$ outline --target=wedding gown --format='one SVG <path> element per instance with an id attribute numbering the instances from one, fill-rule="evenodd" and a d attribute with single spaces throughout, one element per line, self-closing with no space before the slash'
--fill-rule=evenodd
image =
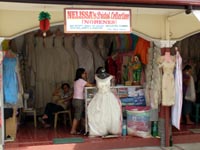
<path id="1" fill-rule="evenodd" d="M 110 88 L 110 81 L 114 77 L 110 75 L 110 76 L 104 79 L 101 79 L 96 76 L 95 77 L 97 85 L 98 91 L 91 101 L 88 106 L 88 118 L 89 130 L 89 134 L 92 136 L 102 136 L 110 134 L 121 134 L 122 116 L 121 103 L 118 97 L 115 96 L 112 92 Z"/>

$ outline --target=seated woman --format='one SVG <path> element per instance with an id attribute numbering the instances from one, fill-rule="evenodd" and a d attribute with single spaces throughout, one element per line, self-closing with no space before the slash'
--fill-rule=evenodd
<path id="1" fill-rule="evenodd" d="M 52 102 L 46 104 L 45 110 L 43 116 L 39 118 L 39 120 L 43 125 L 45 127 L 50 127 L 53 122 L 54 118 L 54 113 L 68 109 L 69 109 L 71 103 L 72 95 L 72 91 L 70 89 L 70 85 L 68 83 L 64 83 L 61 85 L 61 89 L 59 88 L 54 91 L 53 96 Z"/>

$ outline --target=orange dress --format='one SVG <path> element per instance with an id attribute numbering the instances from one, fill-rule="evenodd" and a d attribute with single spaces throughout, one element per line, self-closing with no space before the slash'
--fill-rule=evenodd
<path id="1" fill-rule="evenodd" d="M 138 40 L 136 47 L 134 51 L 134 55 L 139 55 L 140 57 L 140 59 L 143 64 L 147 64 L 148 62 L 147 58 L 148 50 L 149 46 L 150 48 L 150 42 L 145 40 L 144 39 L 139 37 Z"/>

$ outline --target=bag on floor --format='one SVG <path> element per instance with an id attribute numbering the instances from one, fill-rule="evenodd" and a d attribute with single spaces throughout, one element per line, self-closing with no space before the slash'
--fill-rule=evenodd
<path id="1" fill-rule="evenodd" d="M 130 108 L 126 110 L 127 114 L 127 129 L 128 135 L 131 135 L 146 138 L 151 137 L 151 130 L 150 113 L 150 108 L 148 107 L 135 107 L 131 109 Z"/>
<path id="2" fill-rule="evenodd" d="M 194 80 L 192 76 L 190 76 L 190 81 L 186 91 L 185 99 L 192 102 L 195 102 L 196 98 L 196 94 L 195 89 Z"/>

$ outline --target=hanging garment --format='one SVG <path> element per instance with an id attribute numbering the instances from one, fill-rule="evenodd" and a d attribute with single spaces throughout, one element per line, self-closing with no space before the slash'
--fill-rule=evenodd
<path id="1" fill-rule="evenodd" d="M 162 68 L 163 73 L 162 80 L 162 105 L 165 106 L 170 106 L 174 105 L 175 101 L 175 91 L 174 74 L 175 63 L 175 59 L 172 55 L 171 57 L 171 61 L 167 61 L 165 60 L 165 56 L 161 56 L 159 59 L 159 63 L 160 63 L 159 67 Z"/>
<path id="2" fill-rule="evenodd" d="M 105 61 L 106 61 L 108 54 L 108 48 L 106 48 L 105 40 L 103 36 L 104 35 L 100 35 L 99 37 L 98 35 L 97 42 L 98 47 L 97 45 L 98 49 L 98 52 L 99 50 L 100 54 L 104 61 Z M 107 43 L 109 41 L 108 39 Z M 104 63 L 105 66 L 105 62 Z"/>
<path id="3" fill-rule="evenodd" d="M 57 71 L 55 72 L 56 76 L 56 82 L 59 83 L 72 83 L 74 79 L 74 74 L 71 73 L 74 73 L 74 67 L 72 67 L 73 63 L 72 59 L 73 59 L 70 55 L 70 53 L 66 50 L 65 49 L 63 43 L 63 36 L 56 36 L 54 40 L 54 51 L 56 51 L 56 56 L 55 58 L 60 61 L 58 61 L 58 67 L 54 69 Z"/>
<path id="4" fill-rule="evenodd" d="M 122 70 L 123 58 L 123 54 L 118 54 L 116 57 L 115 63 L 117 68 L 115 69 L 117 69 L 115 78 L 116 82 L 116 84 L 121 84 L 122 82 Z"/>
<path id="5" fill-rule="evenodd" d="M 53 36 L 49 36 L 44 39 L 42 38 L 44 37 L 36 37 L 36 44 L 35 48 L 36 60 L 36 96 L 35 100 L 36 108 L 41 108 L 45 106 L 46 104 L 47 103 L 51 101 L 51 96 L 53 91 L 55 87 L 54 86 L 55 81 L 54 80 L 54 71 L 57 61 L 55 61 L 54 56 L 56 56 L 56 53 L 53 48 Z"/>
<path id="6" fill-rule="evenodd" d="M 79 35 L 75 36 L 75 50 L 78 55 L 79 65 L 79 67 L 83 68 L 87 71 L 88 77 L 88 81 L 92 83 L 94 80 L 94 62 L 92 54 L 89 50 L 86 39 L 87 38 L 83 35 Z"/>
<path id="7" fill-rule="evenodd" d="M 64 44 L 65 50 L 69 53 L 71 58 L 72 58 L 73 62 L 72 61 L 71 67 L 73 68 L 73 72 L 71 72 L 72 76 L 73 76 L 73 80 L 74 80 L 75 74 L 78 67 L 79 66 L 78 57 L 77 53 L 75 52 L 74 41 L 74 35 L 66 35 L 64 38 Z M 72 81 L 71 86 L 73 83 Z"/>
<path id="8" fill-rule="evenodd" d="M 18 84 L 18 98 L 16 103 L 16 107 L 21 108 L 24 106 L 23 103 L 23 98 L 24 90 L 22 82 L 21 73 L 19 61 L 18 57 L 16 57 L 17 61 L 16 67 L 16 71 Z"/>
<path id="9" fill-rule="evenodd" d="M 130 49 L 133 50 L 134 50 L 137 44 L 138 40 L 139 37 L 136 35 L 131 33 L 130 36 L 132 42 L 130 43 L 132 44 Z"/>
<path id="10" fill-rule="evenodd" d="M 118 75 L 117 74 L 117 65 L 115 61 L 113 60 L 112 56 L 109 56 L 106 61 L 106 65 L 105 66 L 108 73 L 114 76 Z"/>
<path id="11" fill-rule="evenodd" d="M 28 35 L 27 33 L 25 40 L 26 38 L 26 55 L 25 55 L 27 58 L 28 59 L 27 66 L 26 66 L 28 71 L 27 72 L 25 75 L 26 81 L 30 81 L 26 83 L 27 87 L 34 86 L 35 86 L 35 82 L 36 70 L 36 54 L 34 48 L 34 38 L 33 34 L 29 33 Z"/>
<path id="12" fill-rule="evenodd" d="M 99 49 L 95 46 L 95 42 L 97 37 L 96 36 L 98 35 L 88 35 L 87 38 L 88 45 L 89 49 L 92 53 L 94 61 L 94 68 L 95 72 L 99 67 L 104 67 L 105 63 L 102 57 L 101 57 Z"/>
<path id="13" fill-rule="evenodd" d="M 176 127 L 176 128 L 180 130 L 181 111 L 182 111 L 183 96 L 182 93 L 183 93 L 182 88 L 182 59 L 178 51 L 177 50 L 176 57 L 176 62 L 175 79 L 175 91 L 176 95 L 175 96 L 175 103 L 172 107 L 172 111 L 171 109 L 172 115 L 171 115 L 172 117 L 172 125 Z"/>
<path id="14" fill-rule="evenodd" d="M 45 79 L 41 81 L 43 88 L 42 86 L 43 96 L 43 100 L 42 107 L 44 107 L 47 103 L 51 101 L 52 95 L 55 89 L 56 75 L 55 76 L 56 69 L 60 67 L 59 64 L 60 60 L 58 57 L 57 59 L 58 53 L 54 47 L 53 48 L 54 40 L 54 36 L 46 36 L 44 40 L 44 47 L 43 51 L 45 52 L 44 58 L 43 58 L 45 61 L 45 67 L 43 71 Z"/>
<path id="15" fill-rule="evenodd" d="M 89 134 L 92 136 L 102 136 L 110 134 L 121 134 L 122 116 L 121 104 L 119 98 L 114 95 L 110 89 L 110 82 L 113 77 L 114 76 L 110 76 L 104 79 L 101 79 L 96 76 L 95 77 L 97 85 L 98 91 L 91 101 L 88 106 L 88 116 L 89 130 Z"/>
<path id="16" fill-rule="evenodd" d="M 4 57 L 3 62 L 3 83 L 4 97 L 5 103 L 7 103 L 16 104 L 16 103 L 18 99 L 18 83 L 16 71 L 17 60 L 14 56 L 13 58 Z"/>
<path id="17" fill-rule="evenodd" d="M 139 38 L 136 46 L 134 51 L 134 55 L 139 55 L 140 57 L 141 62 L 144 64 L 148 64 L 147 56 L 148 50 L 148 49 L 150 46 L 150 42 L 145 40 L 141 38 Z"/>

